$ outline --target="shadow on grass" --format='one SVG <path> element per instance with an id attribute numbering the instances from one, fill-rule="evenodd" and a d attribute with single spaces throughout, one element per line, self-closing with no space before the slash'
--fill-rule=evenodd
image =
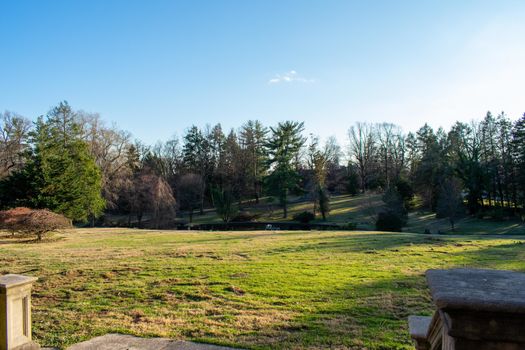
<path id="1" fill-rule="evenodd" d="M 511 270 L 521 272 L 525 272 L 525 241 L 521 240 L 516 240 L 511 243 L 482 248 L 478 250 L 455 253 L 456 256 L 460 256 L 463 262 L 455 267 L 480 268 Z M 512 241 L 512 236 L 507 239 Z"/>
<path id="2" fill-rule="evenodd" d="M 380 279 L 370 283 L 354 283 L 342 288 L 327 292 L 308 303 L 310 311 L 292 320 L 288 326 L 263 332 L 262 337 L 266 341 L 261 348 L 274 348 L 274 342 L 271 338 L 266 339 L 264 333 L 279 334 L 279 346 L 285 348 L 300 344 L 305 348 L 312 347 L 316 348 L 385 349 L 414 349 L 408 333 L 407 319 L 409 315 L 432 315 L 435 309 L 431 299 L 424 273 L 411 276 L 401 275 Z M 525 245 L 522 241 L 471 251 L 452 254 L 461 260 L 452 264 L 446 268 L 457 268 L 461 267 L 501 269 L 525 272 Z M 323 301 L 330 301 L 330 307 L 324 308 Z"/>
<path id="3" fill-rule="evenodd" d="M 440 231 L 449 234 L 461 234 L 470 235 L 474 234 L 501 235 L 525 235 L 525 225 L 518 219 L 501 221 L 497 221 L 486 219 L 480 219 L 470 216 L 459 219 L 455 224 L 455 230 L 452 231 L 450 223 L 448 219 L 436 219 L 435 213 L 425 212 L 413 212 L 409 214 L 408 226 L 404 229 L 408 232 L 418 232 L 423 233 L 427 228 L 434 233 Z"/>
<path id="4" fill-rule="evenodd" d="M 327 292 L 308 302 L 308 311 L 293 319 L 284 325 L 272 326 L 261 330 L 255 335 L 239 335 L 239 344 L 253 344 L 254 349 L 294 348 L 353 349 L 412 349 L 413 345 L 408 334 L 407 317 L 413 314 L 432 315 L 433 309 L 423 274 L 418 276 L 404 276 L 382 279 L 369 283 L 349 284 L 345 287 Z"/>
<path id="5" fill-rule="evenodd" d="M 58 241 L 62 239 L 62 237 L 58 237 L 53 235 L 49 235 L 42 238 L 42 240 L 38 240 L 34 235 L 23 236 L 17 235 L 14 236 L 10 235 L 0 235 L 0 245 L 25 244 L 30 244 L 49 243 Z"/>
<path id="6" fill-rule="evenodd" d="M 204 238 L 192 238 L 186 241 L 188 243 L 209 243 L 229 241 L 245 240 L 269 237 L 297 236 L 305 235 L 309 231 L 264 231 L 266 230 L 255 231 L 251 230 L 249 231 L 183 231 L 190 233 L 198 233 L 202 232 Z M 243 233 L 245 232 L 258 232 L 256 233 Z"/>

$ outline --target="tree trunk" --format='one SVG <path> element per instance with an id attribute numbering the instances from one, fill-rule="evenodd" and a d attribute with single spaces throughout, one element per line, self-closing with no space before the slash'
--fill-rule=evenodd
<path id="1" fill-rule="evenodd" d="M 138 226 L 140 229 L 142 225 L 142 221 L 143 213 L 137 213 Z"/>
<path id="2" fill-rule="evenodd" d="M 280 204 L 282 205 L 283 209 L 283 218 L 287 218 L 288 211 L 287 204 L 287 190 L 284 186 L 280 187 L 282 188 L 280 195 Z"/>
<path id="3" fill-rule="evenodd" d="M 200 215 L 203 215 L 204 213 L 204 205 L 205 191 L 206 193 L 204 178 L 203 181 L 201 188 L 200 199 L 200 208 L 199 206 Z M 211 189 L 210 187 L 210 191 L 211 193 Z"/>
<path id="4" fill-rule="evenodd" d="M 255 203 L 258 204 L 259 204 L 259 196 L 260 198 L 259 191 L 260 193 L 259 189 L 259 185 L 257 181 L 254 183 L 254 187 Z"/>

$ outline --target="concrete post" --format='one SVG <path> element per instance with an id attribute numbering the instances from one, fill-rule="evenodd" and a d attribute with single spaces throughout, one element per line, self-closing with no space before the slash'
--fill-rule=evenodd
<path id="1" fill-rule="evenodd" d="M 12 274 L 8 274 L 0 277 L 0 350 L 37 350 L 41 347 L 32 341 L 31 334 L 31 289 L 32 285 L 38 278 Z"/>

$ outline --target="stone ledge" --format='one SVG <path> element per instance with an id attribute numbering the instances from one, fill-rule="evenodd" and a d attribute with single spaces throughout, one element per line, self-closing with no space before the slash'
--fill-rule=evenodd
<path id="1" fill-rule="evenodd" d="M 13 350 L 41 350 L 41 348 L 38 343 L 33 342 L 29 342 L 12 349 Z"/>
<path id="2" fill-rule="evenodd" d="M 67 348 L 67 350 L 235 350 L 232 348 L 213 345 L 196 343 L 184 341 L 180 341 L 163 338 L 141 338 L 128 335 L 116 334 L 108 334 L 103 336 L 97 337 L 85 342 L 79 343 Z"/>
<path id="3" fill-rule="evenodd" d="M 434 303 L 440 309 L 470 310 L 480 312 L 499 312 L 519 314 L 525 314 L 525 274 L 516 272 L 482 269 L 452 269 L 450 270 L 427 270 L 426 275 Z"/>

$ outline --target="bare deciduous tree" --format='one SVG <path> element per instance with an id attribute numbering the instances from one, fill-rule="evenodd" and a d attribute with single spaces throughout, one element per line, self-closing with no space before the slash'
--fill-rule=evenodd
<path id="1" fill-rule="evenodd" d="M 148 172 L 148 170 L 143 170 L 143 172 L 138 174 L 135 178 L 132 185 L 133 193 L 131 196 L 131 209 L 136 214 L 139 226 L 142 226 L 142 220 L 145 214 L 151 214 L 152 223 L 155 228 L 159 228 L 163 222 L 171 220 L 175 218 L 175 208 L 176 202 L 169 184 L 163 179 L 157 175 Z"/>
<path id="2" fill-rule="evenodd" d="M 450 178 L 445 180 L 442 186 L 437 203 L 437 217 L 448 218 L 451 226 L 451 230 L 454 231 L 455 229 L 455 224 L 458 218 L 463 214 L 464 209 L 462 195 L 462 188 L 461 184 L 459 180 L 454 178 Z"/>
<path id="3" fill-rule="evenodd" d="M 351 159 L 357 166 L 361 182 L 362 191 L 364 192 L 368 187 L 376 162 L 376 150 L 377 146 L 374 128 L 372 124 L 358 122 L 356 125 L 351 127 L 348 133 L 350 143 L 349 154 Z"/>
<path id="4" fill-rule="evenodd" d="M 76 116 L 82 129 L 82 134 L 84 139 L 88 144 L 90 152 L 101 171 L 102 177 L 102 194 L 106 201 L 108 208 L 115 208 L 118 200 L 119 189 L 122 185 L 123 178 L 130 169 L 126 169 L 128 162 L 126 156 L 127 151 L 131 143 L 131 137 L 130 133 L 119 129 L 114 125 L 110 127 L 106 126 L 98 114 L 92 114 L 80 111 Z"/>
<path id="5" fill-rule="evenodd" d="M 384 177 L 385 187 L 390 188 L 393 184 L 393 182 L 399 178 L 401 172 L 405 166 L 405 138 L 400 127 L 390 123 L 382 123 L 377 125 L 377 137 L 379 145 L 378 154 L 379 152 L 379 163 L 382 177 Z"/>
<path id="6" fill-rule="evenodd" d="M 14 113 L 6 111 L 6 112 L 0 114 L 0 179 L 8 176 L 13 173 L 13 172 L 22 168 L 25 162 L 23 153 L 28 147 L 29 140 L 29 135 L 32 125 L 31 121 Z"/>

